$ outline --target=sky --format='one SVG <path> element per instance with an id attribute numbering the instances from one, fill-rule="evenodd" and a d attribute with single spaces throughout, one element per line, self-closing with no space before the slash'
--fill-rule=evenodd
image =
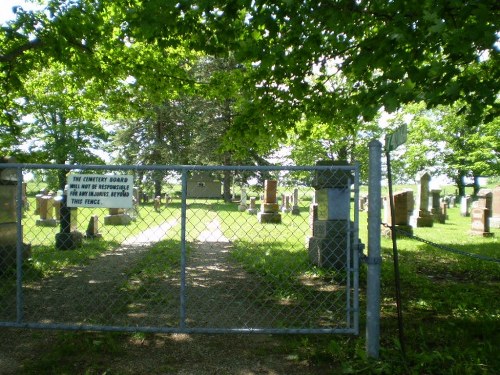
<path id="1" fill-rule="evenodd" d="M 29 10 L 30 9 L 34 9 L 36 6 L 32 4 L 26 3 L 22 0 L 0 0 L 0 24 L 2 24 L 6 21 L 10 19 L 14 18 L 14 13 L 12 12 L 12 8 L 19 5 L 23 7 L 23 9 Z"/>

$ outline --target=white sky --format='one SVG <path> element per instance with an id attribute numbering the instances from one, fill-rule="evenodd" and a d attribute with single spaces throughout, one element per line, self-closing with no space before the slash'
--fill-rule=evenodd
<path id="1" fill-rule="evenodd" d="M 12 9 L 15 6 L 22 6 L 26 10 L 34 9 L 40 6 L 29 3 L 27 3 L 23 0 L 0 0 L 0 24 L 4 24 L 5 21 L 15 18 Z"/>

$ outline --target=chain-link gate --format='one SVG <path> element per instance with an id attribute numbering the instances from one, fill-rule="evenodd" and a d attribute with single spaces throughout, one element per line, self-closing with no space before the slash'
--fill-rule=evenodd
<path id="1" fill-rule="evenodd" d="M 327 333 L 358 333 L 358 166 L 281 167 L 123 166 L 65 166 L 11 164 L 2 170 L 0 185 L 1 218 L 0 229 L 0 326 L 46 328 L 192 333 L 198 332 Z M 130 196 L 131 207 L 100 207 L 103 196 Z M 61 174 L 71 181 L 66 191 L 49 190 Z M 126 185 L 124 176 L 131 176 L 133 185 Z"/>

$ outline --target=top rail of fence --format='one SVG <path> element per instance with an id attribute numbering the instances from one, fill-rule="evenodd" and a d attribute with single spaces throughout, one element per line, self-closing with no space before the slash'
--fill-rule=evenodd
<path id="1" fill-rule="evenodd" d="M 4 163 L 1 168 L 24 169 L 60 169 L 83 170 L 171 170 L 225 170 L 264 171 L 304 171 L 329 170 L 333 169 L 342 170 L 351 170 L 356 168 L 357 163 L 350 165 L 334 165 L 302 166 L 279 166 L 275 165 L 263 166 L 235 165 L 227 166 L 187 165 L 99 165 L 62 164 L 42 164 L 20 163 Z"/>

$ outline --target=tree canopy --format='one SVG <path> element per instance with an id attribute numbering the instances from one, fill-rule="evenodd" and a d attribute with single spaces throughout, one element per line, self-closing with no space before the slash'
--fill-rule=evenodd
<path id="1" fill-rule="evenodd" d="M 113 1 L 109 0 L 46 0 L 46 11 L 28 12 L 18 9 L 16 19 L 0 30 L 0 84 L 2 88 L 1 133 L 15 134 L 15 100 L 23 89 L 23 79 L 31 71 L 53 61 L 62 63 L 76 75 L 99 80 L 105 93 L 130 76 L 148 92 L 163 93 L 169 100 L 183 90 L 198 90 L 208 83 L 191 79 L 189 59 L 181 59 L 195 52 L 218 57 L 232 56 L 242 76 L 238 79 L 240 100 L 234 104 L 235 117 L 228 136 L 232 146 L 263 148 L 278 144 L 301 119 L 313 117 L 322 123 L 353 131 L 358 121 L 373 119 L 381 109 L 391 112 L 407 103 L 422 101 L 429 107 L 460 102 L 465 104 L 456 111 L 468 115 L 469 124 L 488 123 L 498 115 L 499 49 L 499 2 L 492 0 L 424 0 L 417 2 L 406 1 L 358 0 L 291 1 L 285 0 L 184 0 L 180 1 L 146 0 Z M 223 80 L 208 82 L 212 88 Z"/>

